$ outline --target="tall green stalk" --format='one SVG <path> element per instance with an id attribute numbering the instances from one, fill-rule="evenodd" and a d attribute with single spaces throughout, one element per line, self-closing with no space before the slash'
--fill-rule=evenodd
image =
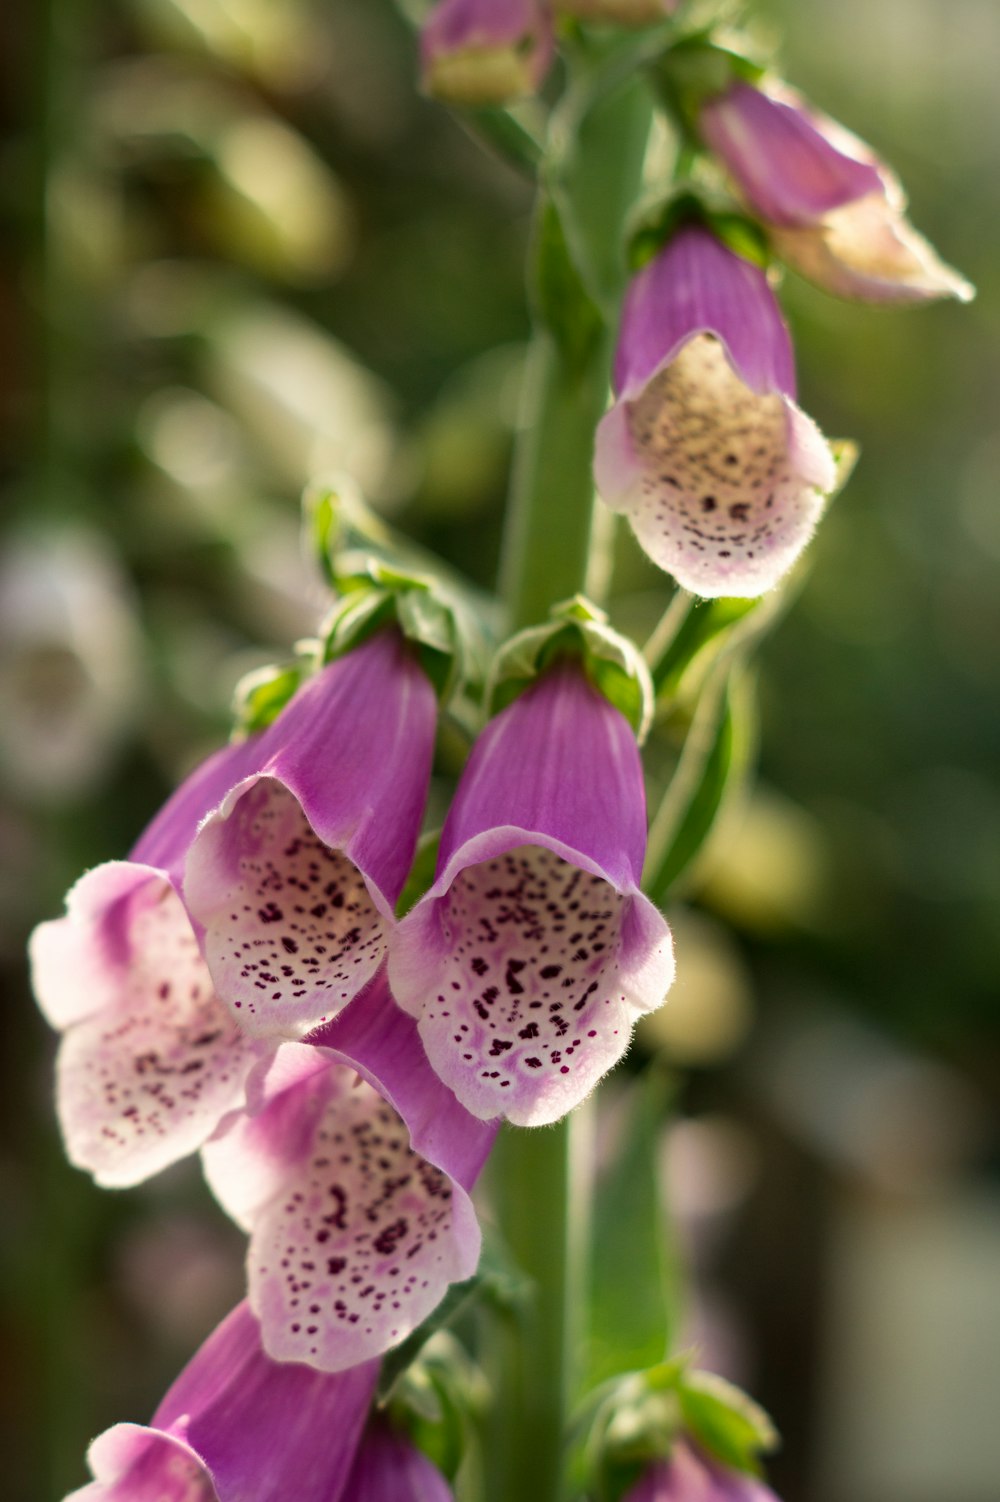
<path id="1" fill-rule="evenodd" d="M 614 313 L 624 280 L 623 219 L 639 183 L 651 108 L 643 90 L 634 85 L 600 101 L 584 120 L 579 80 L 566 99 L 575 129 L 571 140 L 554 130 L 553 148 L 560 159 L 541 187 L 533 289 L 536 319 L 506 527 L 502 587 L 512 630 L 543 621 L 551 605 L 585 587 L 590 561 L 594 496 L 592 473 L 594 431 L 607 402 Z M 579 1139 L 587 1124 L 573 1117 L 535 1132 L 506 1127 L 491 1158 L 491 1185 L 504 1240 L 532 1287 L 532 1297 L 516 1327 L 498 1331 L 493 1373 L 499 1384 L 487 1463 L 489 1502 L 557 1502 L 563 1491 L 563 1447 L 575 1365 L 582 1345 L 589 1176 L 581 1172 Z"/>

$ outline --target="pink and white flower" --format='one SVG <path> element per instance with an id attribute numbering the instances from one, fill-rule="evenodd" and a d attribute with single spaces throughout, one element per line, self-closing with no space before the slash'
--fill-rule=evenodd
<path id="1" fill-rule="evenodd" d="M 291 1494 L 299 1502 L 360 1502 L 349 1481 L 377 1382 L 378 1362 L 370 1362 L 332 1376 L 300 1364 L 272 1361 L 263 1351 L 257 1322 L 244 1302 L 221 1323 L 170 1388 L 148 1427 L 122 1422 L 99 1436 L 90 1447 L 88 1461 L 94 1480 L 68 1497 L 65 1502 L 267 1502 Z"/>
<path id="2" fill-rule="evenodd" d="M 815 424 L 795 403 L 794 357 L 788 331 L 764 271 L 726 247 L 705 225 L 687 224 L 633 278 L 626 296 L 614 370 L 616 401 L 597 428 L 594 475 L 600 495 L 611 508 L 625 513 L 645 552 L 684 587 L 701 596 L 756 596 L 774 586 L 806 546 L 837 477 L 833 455 Z"/>
<path id="3" fill-rule="evenodd" d="M 247 1263 L 249 1303 L 261 1322 L 265 1350 L 277 1361 L 303 1361 L 329 1372 L 343 1371 L 400 1343 L 437 1305 L 450 1283 L 471 1277 L 477 1264 L 481 1239 L 469 1192 L 491 1147 L 496 1129 L 470 1117 L 431 1071 L 412 1021 L 394 1004 L 382 974 L 331 1024 L 306 1043 L 281 1045 L 273 1061 L 262 1063 L 250 1084 L 250 1113 L 233 1118 L 203 1150 L 206 1176 L 221 1205 L 250 1233 Z"/>
<path id="4" fill-rule="evenodd" d="M 970 284 L 939 258 L 931 245 L 911 227 L 905 216 L 906 198 L 898 179 L 864 142 L 830 119 L 814 111 L 799 95 L 777 83 L 756 87 L 736 80 L 722 93 L 703 103 L 698 122 L 706 143 L 724 163 L 746 203 L 767 225 L 776 253 L 793 268 L 828 291 L 843 297 L 882 302 L 913 303 L 951 295 L 965 302 L 975 294 Z"/>
<path id="5" fill-rule="evenodd" d="M 538 90 L 555 54 L 551 19 L 543 0 L 439 0 L 423 25 L 421 40 L 423 86 L 428 92 L 452 104 L 476 106 L 499 104 Z"/>
<path id="6" fill-rule="evenodd" d="M 387 632 L 311 678 L 267 731 L 209 757 L 175 793 L 139 840 L 129 860 L 105 863 L 85 875 L 69 893 L 66 916 L 38 926 L 31 943 L 35 994 L 50 1023 L 64 1032 L 57 1067 L 57 1107 L 70 1159 L 109 1187 L 133 1184 L 198 1148 L 243 1100 L 248 1074 L 260 1053 L 334 1015 L 365 985 L 382 963 L 396 901 L 412 860 L 429 778 L 436 710 L 432 688 L 399 636 Z"/>
<path id="7" fill-rule="evenodd" d="M 470 1113 L 485 1120 L 503 1115 L 518 1125 L 539 1125 L 561 1118 L 626 1051 L 636 1017 L 662 1004 L 673 977 L 672 944 L 664 919 L 638 890 L 647 834 L 642 770 L 635 738 L 625 718 L 589 683 L 579 662 L 564 661 L 551 668 L 485 728 L 472 753 L 444 827 L 435 884 L 400 925 L 390 951 L 389 972 L 393 995 L 416 1019 L 431 1064 Z"/>

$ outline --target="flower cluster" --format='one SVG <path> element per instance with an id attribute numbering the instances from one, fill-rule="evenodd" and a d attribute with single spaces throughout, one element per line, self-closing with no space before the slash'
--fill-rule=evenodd
<path id="1" fill-rule="evenodd" d="M 595 478 L 599 494 L 611 508 L 625 514 L 647 555 L 695 595 L 753 597 L 772 589 L 801 555 L 838 481 L 834 454 L 813 422 L 795 405 L 794 353 L 767 267 L 729 244 L 697 202 L 673 221 L 663 243 L 634 276 L 624 301 L 614 373 L 615 402 L 596 435 Z M 704 54 L 730 75 L 721 89 L 712 69 L 687 104 L 685 124 L 730 177 L 738 205 L 757 222 L 767 253 L 836 295 L 876 302 L 914 303 L 945 296 L 968 300 L 974 291 L 907 222 L 903 187 L 869 147 L 775 79 L 748 83 L 726 54 L 708 46 Z M 552 16 L 541 3 L 496 5 L 495 0 L 441 0 L 423 29 L 427 89 L 457 103 L 495 102 L 537 89 L 553 55 Z M 554 0 L 554 12 L 625 26 L 661 22 L 678 7 L 666 0 Z M 461 69 L 464 92 L 446 82 Z M 510 60 L 519 59 L 516 81 Z"/>
<path id="2" fill-rule="evenodd" d="M 133 1184 L 200 1147 L 209 1186 L 247 1236 L 248 1306 L 221 1329 L 168 1396 L 149 1431 L 119 1427 L 94 1445 L 95 1496 L 138 1495 L 139 1476 L 177 1476 L 178 1497 L 234 1496 L 214 1445 L 174 1418 L 177 1392 L 218 1367 L 226 1384 L 245 1384 L 237 1366 L 248 1362 L 262 1394 L 306 1384 L 320 1406 L 364 1389 L 372 1362 L 405 1339 L 477 1264 L 481 1237 L 469 1195 L 503 1116 L 525 1125 L 553 1121 L 571 1109 L 626 1049 L 636 1015 L 662 1003 L 674 970 L 669 930 L 638 888 L 646 835 L 641 766 L 634 733 L 623 715 L 590 684 L 582 660 L 560 659 L 486 727 L 460 783 L 442 839 L 437 882 L 401 924 L 393 913 L 414 854 L 430 776 L 436 720 L 435 695 L 405 637 L 389 626 L 314 674 L 266 729 L 209 757 L 168 801 L 131 854 L 87 873 L 70 893 L 66 916 L 41 925 L 31 940 L 36 992 L 48 1019 L 64 1033 L 58 1057 L 57 1106 L 70 1159 L 108 1187 Z M 368 1476 L 390 1439 L 383 1437 L 358 1454 Z"/>

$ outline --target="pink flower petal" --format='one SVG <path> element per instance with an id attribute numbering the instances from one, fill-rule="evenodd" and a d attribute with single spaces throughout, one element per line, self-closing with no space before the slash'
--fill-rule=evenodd
<path id="1" fill-rule="evenodd" d="M 392 965 L 393 987 L 401 1004 L 420 1016 L 420 1033 L 434 1069 L 472 1113 L 486 1120 L 501 1114 L 518 1125 L 538 1125 L 557 1120 L 582 1099 L 626 1050 L 637 1013 L 661 1004 L 673 976 L 669 946 L 659 919 L 662 962 L 651 987 L 637 991 L 630 970 L 631 947 L 623 941 L 632 907 L 644 901 L 538 845 L 522 845 L 488 861 L 465 867 L 433 910 L 424 909 L 424 922 L 402 934 Z"/>
<path id="2" fill-rule="evenodd" d="M 90 1447 L 88 1461 L 95 1480 L 67 1497 L 64 1502 L 220 1502 L 219 1495 L 204 1464 L 184 1441 L 139 1425 L 119 1424 L 99 1436 Z"/>
<path id="3" fill-rule="evenodd" d="M 602 423 L 596 444 L 600 456 L 606 440 L 618 446 L 623 422 L 632 441 L 633 464 L 641 468 L 641 478 L 616 494 L 606 486 L 602 492 L 610 506 L 625 511 L 645 551 L 684 587 L 703 596 L 756 596 L 775 585 L 810 539 L 836 475 L 833 457 L 814 424 L 790 399 L 774 391 L 760 395 L 747 386 L 732 367 L 719 340 L 706 333 L 692 338 L 632 401 L 623 399 Z M 598 477 L 606 472 L 609 461 L 598 459 Z"/>
<path id="4" fill-rule="evenodd" d="M 60 1046 L 57 1069 L 57 1108 L 69 1158 L 108 1188 L 135 1184 L 200 1147 L 228 1113 L 243 1104 L 246 1079 L 257 1055 L 218 1000 L 182 903 L 168 881 L 144 868 L 122 864 L 92 872 L 85 880 L 88 893 L 71 898 L 71 914 L 46 926 L 36 936 L 39 995 L 47 995 L 54 976 L 54 955 L 64 964 L 75 956 L 82 973 L 91 975 L 97 1009 L 69 1026 Z M 103 922 L 89 926 L 82 920 L 92 899 L 107 898 L 115 886 L 124 892 L 103 914 Z"/>
<path id="5" fill-rule="evenodd" d="M 326 1057 L 326 1067 L 315 1073 L 303 1056 L 327 1052 L 304 1045 L 287 1045 L 282 1052 L 295 1051 L 288 1073 L 296 1080 L 254 1117 L 237 1118 L 204 1152 L 207 1177 L 225 1207 L 239 1211 L 251 1228 L 248 1267 L 249 1296 L 261 1323 L 266 1351 L 278 1361 L 301 1361 L 328 1372 L 341 1371 L 381 1353 L 403 1340 L 439 1302 L 450 1283 L 471 1276 L 479 1257 L 479 1231 L 466 1190 L 412 1148 L 405 1123 L 389 1102 L 353 1069 Z"/>
<path id="6" fill-rule="evenodd" d="M 329 847 L 314 833 L 295 796 L 275 778 L 263 777 L 233 792 L 201 829 L 189 859 L 185 895 L 205 930 L 205 954 L 219 990 L 249 1036 L 296 1037 L 336 1014 L 372 977 L 381 964 L 386 942 L 386 915 L 378 910 L 361 873 L 342 850 Z"/>
<path id="7" fill-rule="evenodd" d="M 862 301 L 915 304 L 950 295 L 963 303 L 976 295 L 972 285 L 939 257 L 932 246 L 883 195 L 871 195 L 830 212 L 821 222 L 811 226 L 773 229 L 772 240 L 776 253 L 797 272 L 833 295 Z"/>

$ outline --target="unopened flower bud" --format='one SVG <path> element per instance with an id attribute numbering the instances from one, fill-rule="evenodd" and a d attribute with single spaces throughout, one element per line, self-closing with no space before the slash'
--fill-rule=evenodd
<path id="1" fill-rule="evenodd" d="M 948 296 L 969 301 L 975 291 L 965 279 L 941 261 L 931 245 L 913 229 L 905 216 L 906 200 L 900 183 L 868 146 L 832 120 L 813 111 L 802 98 L 777 83 L 762 89 L 738 80 L 701 106 L 698 125 L 707 144 L 723 161 L 746 203 L 767 224 L 776 253 L 796 271 L 835 295 L 869 301 L 912 303 Z"/>
<path id="2" fill-rule="evenodd" d="M 554 53 L 551 20 L 540 0 L 440 0 L 425 22 L 421 40 L 423 86 L 427 92 L 451 104 L 466 106 L 499 105 L 537 90 L 545 76 Z"/>

